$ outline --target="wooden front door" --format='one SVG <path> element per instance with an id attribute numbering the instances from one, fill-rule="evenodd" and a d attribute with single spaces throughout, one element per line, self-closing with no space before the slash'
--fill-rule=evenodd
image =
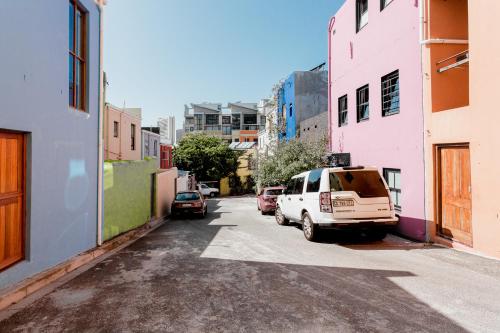
<path id="1" fill-rule="evenodd" d="M 438 230 L 442 235 L 467 245 L 472 246 L 472 215 L 471 182 L 470 153 L 468 145 L 451 145 L 437 147 L 437 180 L 438 202 L 437 206 L 438 220 Z"/>
<path id="2" fill-rule="evenodd" d="M 21 134 L 0 131 L 0 270 L 5 268 L 23 259 L 24 259 L 24 211 L 25 189 L 25 136 Z"/>

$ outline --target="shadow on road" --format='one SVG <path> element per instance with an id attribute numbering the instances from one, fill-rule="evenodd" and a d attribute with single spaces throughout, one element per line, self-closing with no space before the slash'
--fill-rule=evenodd
<path id="1" fill-rule="evenodd" d="M 143 331 L 184 332 L 188 331 L 207 332 L 334 332 L 467 332 L 456 323 L 399 287 L 396 281 L 415 277 L 407 271 L 362 269 L 208 258 L 201 256 L 217 235 L 223 228 L 239 229 L 236 225 L 219 225 L 220 213 L 212 211 L 218 206 L 218 200 L 211 200 L 211 213 L 204 219 L 190 219 L 170 221 L 130 246 L 37 301 L 0 324 L 0 332 L 11 332 L 16 330 L 41 331 L 97 331 L 102 332 Z M 236 248 L 239 244 L 217 244 Z"/>

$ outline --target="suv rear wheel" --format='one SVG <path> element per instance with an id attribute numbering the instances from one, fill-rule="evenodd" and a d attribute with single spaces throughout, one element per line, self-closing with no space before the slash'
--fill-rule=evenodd
<path id="1" fill-rule="evenodd" d="M 280 225 L 288 225 L 289 223 L 289 221 L 283 214 L 280 207 L 278 205 L 276 208 L 275 214 L 276 222 Z"/>
<path id="2" fill-rule="evenodd" d="M 303 231 L 305 238 L 309 241 L 315 241 L 318 237 L 318 228 L 313 222 L 309 214 L 307 212 L 303 214 L 302 221 L 303 221 L 302 226 Z"/>

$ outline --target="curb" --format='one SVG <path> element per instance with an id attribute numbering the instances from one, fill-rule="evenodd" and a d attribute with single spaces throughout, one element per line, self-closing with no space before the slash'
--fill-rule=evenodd
<path id="1" fill-rule="evenodd" d="M 77 255 L 53 267 L 25 279 L 12 286 L 6 288 L 0 291 L 0 311 L 4 310 L 13 305 L 21 301 L 25 298 L 83 266 L 89 264 L 105 255 L 113 251 L 117 251 L 127 246 L 151 232 L 165 223 L 165 219 L 162 219 L 153 221 L 116 237 L 106 242 L 102 245 Z"/>

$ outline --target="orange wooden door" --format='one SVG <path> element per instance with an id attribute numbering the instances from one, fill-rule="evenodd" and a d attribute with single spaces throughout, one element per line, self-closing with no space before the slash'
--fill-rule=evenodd
<path id="1" fill-rule="evenodd" d="M 24 186 L 25 180 L 25 135 L 0 131 L 0 270 L 5 268 L 23 259 L 24 257 L 24 206 L 25 190 Z"/>
<path id="2" fill-rule="evenodd" d="M 467 245 L 472 246 L 472 215 L 471 182 L 470 153 L 468 146 L 450 146 L 438 148 L 439 168 L 439 189 L 440 194 L 439 221 L 439 228 L 442 235 Z"/>

